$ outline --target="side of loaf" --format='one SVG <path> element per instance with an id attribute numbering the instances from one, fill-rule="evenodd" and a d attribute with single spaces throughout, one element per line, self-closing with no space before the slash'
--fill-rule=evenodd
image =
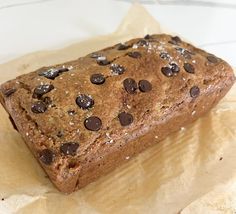
<path id="1" fill-rule="evenodd" d="M 22 75 L 1 85 L 0 90 L 0 100 L 3 106 L 9 114 L 13 123 L 34 155 L 57 188 L 62 192 L 70 193 L 94 181 L 99 177 L 107 173 L 150 146 L 162 140 L 171 133 L 192 122 L 210 110 L 228 91 L 236 80 L 232 69 L 225 61 L 194 46 L 183 41 L 177 36 L 173 37 L 165 34 L 147 35 L 143 38 L 133 39 L 96 52 L 76 60 L 49 67 L 44 67 L 28 74 Z"/>

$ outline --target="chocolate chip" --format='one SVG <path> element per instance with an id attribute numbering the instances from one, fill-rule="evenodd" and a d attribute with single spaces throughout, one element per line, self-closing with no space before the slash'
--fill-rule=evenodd
<path id="1" fill-rule="evenodd" d="M 141 57 L 141 53 L 140 53 L 136 51 L 132 52 L 129 52 L 127 55 L 133 58 L 140 58 Z"/>
<path id="2" fill-rule="evenodd" d="M 147 41 L 144 39 L 140 39 L 137 44 L 139 46 L 148 46 L 149 45 L 148 41 Z"/>
<path id="3" fill-rule="evenodd" d="M 177 36 L 173 36 L 175 37 L 171 37 L 171 41 L 168 42 L 175 45 L 177 45 L 183 41 Z"/>
<path id="4" fill-rule="evenodd" d="M 180 69 L 178 65 L 174 63 L 171 63 L 170 65 L 171 71 L 174 73 L 172 74 L 176 74 L 179 73 Z"/>
<path id="5" fill-rule="evenodd" d="M 42 101 L 38 101 L 34 103 L 33 103 L 31 107 L 32 112 L 35 113 L 44 113 L 47 109 L 47 105 Z"/>
<path id="6" fill-rule="evenodd" d="M 102 66 L 104 66 L 110 64 L 110 63 L 107 59 L 107 58 L 103 56 L 99 56 L 97 59 L 97 63 Z"/>
<path id="7" fill-rule="evenodd" d="M 16 131 L 18 131 L 17 127 L 12 117 L 9 115 L 9 119 L 13 127 Z"/>
<path id="8" fill-rule="evenodd" d="M 190 90 L 190 96 L 193 98 L 195 98 L 199 96 L 200 92 L 200 91 L 199 87 L 195 86 L 193 86 Z"/>
<path id="9" fill-rule="evenodd" d="M 138 84 L 139 86 L 139 90 L 142 92 L 148 92 L 152 90 L 152 86 L 150 82 L 146 80 L 140 80 Z"/>
<path id="10" fill-rule="evenodd" d="M 212 63 L 217 63 L 218 61 L 218 59 L 214 56 L 212 55 L 208 55 L 207 58 L 208 61 Z"/>
<path id="11" fill-rule="evenodd" d="M 147 40 L 152 38 L 151 35 L 147 34 L 144 38 L 144 39 L 148 39 Z"/>
<path id="12" fill-rule="evenodd" d="M 169 77 L 173 76 L 173 72 L 172 72 L 171 68 L 167 67 L 163 67 L 162 66 L 161 71 L 165 76 Z"/>
<path id="13" fill-rule="evenodd" d="M 43 76 L 49 79 L 55 80 L 54 79 L 59 76 L 59 70 L 54 68 L 52 68 L 46 71 L 41 72 L 40 71 L 39 76 Z"/>
<path id="14" fill-rule="evenodd" d="M 192 73 L 196 73 L 195 72 L 194 66 L 189 63 L 184 63 L 184 68 L 186 72 L 194 74 Z"/>
<path id="15" fill-rule="evenodd" d="M 84 125 L 88 130 L 94 131 L 97 131 L 101 128 L 102 124 L 101 120 L 99 120 L 101 119 L 95 116 L 92 116 L 90 117 L 86 119 L 85 118 Z"/>
<path id="16" fill-rule="evenodd" d="M 122 43 L 119 43 L 117 46 L 117 50 L 125 50 L 129 48 L 130 48 L 130 46 L 126 44 Z"/>
<path id="17" fill-rule="evenodd" d="M 128 78 L 123 81 L 123 85 L 126 91 L 130 94 L 134 94 L 137 88 L 137 84 L 135 80 L 131 78 Z"/>
<path id="18" fill-rule="evenodd" d="M 67 143 L 63 143 L 60 147 L 60 152 L 64 154 L 65 155 L 69 155 L 73 156 L 76 155 L 77 149 L 79 148 L 79 144 L 74 142 L 69 142 Z"/>
<path id="19" fill-rule="evenodd" d="M 167 60 L 170 59 L 170 55 L 166 52 L 162 52 L 161 54 L 160 52 L 160 57 L 163 59 Z"/>
<path id="20" fill-rule="evenodd" d="M 113 74 L 118 75 L 120 75 L 124 73 L 125 72 L 125 68 L 121 65 L 117 64 L 111 64 L 110 68 Z"/>
<path id="21" fill-rule="evenodd" d="M 61 73 L 69 71 L 69 68 L 63 67 L 65 68 L 60 68 L 58 69 L 59 73 Z"/>
<path id="22" fill-rule="evenodd" d="M 101 54 L 99 53 L 91 53 L 90 56 L 92 58 L 96 58 L 101 57 Z"/>
<path id="23" fill-rule="evenodd" d="M 6 89 L 3 93 L 5 97 L 9 97 L 10 96 L 14 93 L 15 93 L 17 89 L 13 88 L 9 88 L 11 89 Z"/>
<path id="24" fill-rule="evenodd" d="M 39 158 L 44 164 L 49 165 L 53 162 L 54 154 L 51 150 L 47 149 L 45 149 L 41 151 L 39 155 Z"/>
<path id="25" fill-rule="evenodd" d="M 75 110 L 68 110 L 67 113 L 72 116 L 73 115 L 77 114 L 76 113 Z"/>
<path id="26" fill-rule="evenodd" d="M 47 84 L 45 85 L 40 85 L 35 88 L 33 94 L 33 98 L 38 98 L 38 99 L 42 97 L 43 95 L 49 92 L 54 89 L 54 86 L 50 84 L 51 85 Z"/>
<path id="27" fill-rule="evenodd" d="M 88 109 L 92 107 L 93 107 L 94 103 L 94 101 L 90 95 L 89 95 L 82 94 L 80 95 L 76 98 L 76 103 L 80 108 L 86 110 L 84 109 Z"/>
<path id="28" fill-rule="evenodd" d="M 122 113 L 119 113 L 118 117 L 121 125 L 123 126 L 127 126 L 131 124 L 133 121 L 133 116 L 131 114 L 124 112 L 120 112 Z"/>
<path id="29" fill-rule="evenodd" d="M 103 75 L 99 73 L 95 74 L 92 74 L 90 78 L 91 83 L 98 85 L 103 84 L 105 82 L 105 78 L 104 75 Z"/>

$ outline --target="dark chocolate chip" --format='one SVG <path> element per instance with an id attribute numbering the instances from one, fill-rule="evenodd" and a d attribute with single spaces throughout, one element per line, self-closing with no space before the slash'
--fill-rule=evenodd
<path id="1" fill-rule="evenodd" d="M 144 39 L 140 39 L 137 44 L 139 46 L 148 46 L 149 45 L 148 41 L 147 41 Z"/>
<path id="2" fill-rule="evenodd" d="M 179 73 L 180 69 L 178 65 L 174 63 L 171 63 L 170 65 L 171 71 L 174 73 L 172 74 L 176 74 Z"/>
<path id="3" fill-rule="evenodd" d="M 76 103 L 80 108 L 86 110 L 84 109 L 88 109 L 92 107 L 93 107 L 94 103 L 94 101 L 90 95 L 89 95 L 82 94 L 80 95 L 76 98 Z"/>
<path id="4" fill-rule="evenodd" d="M 195 98 L 199 96 L 200 92 L 200 91 L 199 87 L 195 86 L 193 86 L 190 90 L 190 96 L 193 98 Z"/>
<path id="5" fill-rule="evenodd" d="M 92 117 L 88 117 L 86 120 L 85 118 L 84 125 L 88 130 L 94 131 L 97 131 L 101 128 L 102 124 L 101 120 L 99 120 L 101 119 L 95 116 L 90 116 Z"/>
<path id="6" fill-rule="evenodd" d="M 98 73 L 96 74 L 92 74 L 90 78 L 91 83 L 98 85 L 103 84 L 105 82 L 105 78 L 103 74 Z"/>
<path id="7" fill-rule="evenodd" d="M 175 45 L 177 45 L 183 41 L 177 36 L 173 36 L 175 37 L 171 37 L 171 41 L 168 42 Z"/>
<path id="8" fill-rule="evenodd" d="M 102 56 L 101 56 L 97 58 L 97 63 L 102 66 L 104 66 L 110 64 L 110 63 L 107 59 L 106 57 Z"/>
<path id="9" fill-rule="evenodd" d="M 140 58 L 141 57 L 141 53 L 136 51 L 132 51 L 134 52 L 129 52 L 127 55 L 133 58 Z"/>
<path id="10" fill-rule="evenodd" d="M 69 71 L 69 68 L 63 67 L 64 68 L 60 68 L 58 69 L 59 73 L 61 73 Z"/>
<path id="11" fill-rule="evenodd" d="M 15 93 L 17 89 L 13 88 L 9 88 L 11 89 L 6 89 L 3 93 L 5 97 L 9 97 L 10 96 L 14 93 Z"/>
<path id="12" fill-rule="evenodd" d="M 189 63 L 184 63 L 184 68 L 186 72 L 194 74 L 192 73 L 195 73 L 195 69 L 193 65 Z"/>
<path id="13" fill-rule="evenodd" d="M 92 58 L 96 58 L 101 57 L 101 54 L 99 53 L 94 52 L 96 53 L 91 53 L 90 56 Z"/>
<path id="14" fill-rule="evenodd" d="M 129 48 L 130 48 L 130 46 L 126 44 L 122 43 L 119 43 L 117 46 L 117 50 L 125 50 Z"/>
<path id="15" fill-rule="evenodd" d="M 212 55 L 208 55 L 207 58 L 208 61 L 212 63 L 217 63 L 218 61 L 218 59 L 214 56 Z"/>
<path id="16" fill-rule="evenodd" d="M 165 76 L 169 77 L 173 76 L 173 72 L 172 72 L 171 68 L 167 67 L 163 67 L 162 66 L 161 71 Z"/>
<path id="17" fill-rule="evenodd" d="M 144 39 L 148 39 L 147 40 L 152 38 L 152 36 L 148 34 L 144 37 Z"/>
<path id="18" fill-rule="evenodd" d="M 163 59 L 167 60 L 170 59 L 170 55 L 166 52 L 162 52 L 161 54 L 160 52 L 160 57 Z"/>
<path id="19" fill-rule="evenodd" d="M 123 81 L 123 85 L 126 91 L 130 94 L 134 94 L 138 87 L 137 88 L 137 84 L 135 80 L 131 78 L 128 78 Z"/>
<path id="20" fill-rule="evenodd" d="M 121 125 L 123 126 L 127 126 L 131 124 L 133 121 L 133 116 L 131 114 L 124 112 L 120 112 L 122 113 L 119 113 L 118 117 Z"/>
<path id="21" fill-rule="evenodd" d="M 76 113 L 75 110 L 68 110 L 67 113 L 72 116 L 73 115 L 77 114 Z"/>
<path id="22" fill-rule="evenodd" d="M 50 165 L 53 161 L 54 157 L 54 153 L 50 150 L 49 149 L 45 149 L 41 151 L 39 155 L 39 157 L 40 161 L 47 165 Z"/>
<path id="23" fill-rule="evenodd" d="M 42 101 L 38 101 L 34 103 L 33 103 L 31 107 L 32 112 L 35 113 L 44 113 L 47 109 L 47 105 Z"/>
<path id="24" fill-rule="evenodd" d="M 18 131 L 17 127 L 12 117 L 9 115 L 9 119 L 13 127 L 16 131 Z"/>
<path id="25" fill-rule="evenodd" d="M 125 68 L 121 65 L 117 64 L 112 64 L 110 67 L 111 70 L 113 74 L 118 75 L 120 75 L 124 73 L 125 72 Z"/>
<path id="26" fill-rule="evenodd" d="M 43 76 L 49 79 L 55 80 L 54 79 L 59 76 L 59 70 L 54 68 L 52 68 L 46 71 L 43 71 L 39 73 L 39 76 Z"/>
<path id="27" fill-rule="evenodd" d="M 69 143 L 63 143 L 60 147 L 60 152 L 64 154 L 65 155 L 69 155 L 73 156 L 76 155 L 77 150 L 79 147 L 79 143 L 71 142 L 67 142 Z"/>
<path id="28" fill-rule="evenodd" d="M 38 99 L 42 97 L 43 95 L 49 92 L 54 89 L 54 86 L 50 84 L 51 85 L 47 84 L 45 85 L 40 85 L 35 88 L 33 94 L 33 98 L 38 98 Z"/>
<path id="29" fill-rule="evenodd" d="M 140 80 L 138 84 L 139 86 L 139 90 L 142 92 L 148 92 L 152 90 L 152 85 L 149 81 L 145 80 Z"/>

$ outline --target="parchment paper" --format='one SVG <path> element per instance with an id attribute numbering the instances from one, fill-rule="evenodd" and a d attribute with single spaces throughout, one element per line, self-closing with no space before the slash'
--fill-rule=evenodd
<path id="1" fill-rule="evenodd" d="M 64 195 L 56 190 L 31 154 L 18 133 L 12 127 L 4 110 L 0 106 L 0 115 L 1 119 L 0 128 L 0 213 L 51 213 L 71 213 L 106 213 L 149 213 L 168 214 L 179 213 L 186 214 L 213 213 L 232 214 L 236 212 L 236 92 L 235 85 L 224 99 L 208 114 L 190 126 L 184 127 L 178 132 L 170 136 L 165 140 L 154 146 L 101 179 L 81 190 L 69 195 Z M 157 33 L 165 31 L 140 5 L 134 5 L 129 12 L 116 32 L 110 35 L 90 39 L 57 51 L 48 51 L 30 54 L 0 66 L 1 75 L 0 82 L 4 82 L 15 77 L 20 74 L 29 72 L 39 67 L 74 59 L 101 48 L 138 36 L 142 36 L 148 33 Z"/>

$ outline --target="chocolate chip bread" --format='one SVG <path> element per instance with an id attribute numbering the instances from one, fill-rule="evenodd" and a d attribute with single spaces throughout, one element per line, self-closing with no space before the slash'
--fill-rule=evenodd
<path id="1" fill-rule="evenodd" d="M 37 159 L 58 189 L 64 192 L 69 193 L 84 186 L 123 163 L 146 148 L 163 139 L 171 133 L 192 122 L 208 111 L 224 96 L 234 83 L 235 79 L 232 69 L 225 61 L 182 41 L 180 38 L 162 34 L 162 35 L 148 35 L 143 38 L 139 38 L 107 48 L 70 62 L 49 67 L 45 67 L 31 73 L 20 76 L 0 86 L 0 99 L 2 104 L 11 117 L 13 123 Z"/>

